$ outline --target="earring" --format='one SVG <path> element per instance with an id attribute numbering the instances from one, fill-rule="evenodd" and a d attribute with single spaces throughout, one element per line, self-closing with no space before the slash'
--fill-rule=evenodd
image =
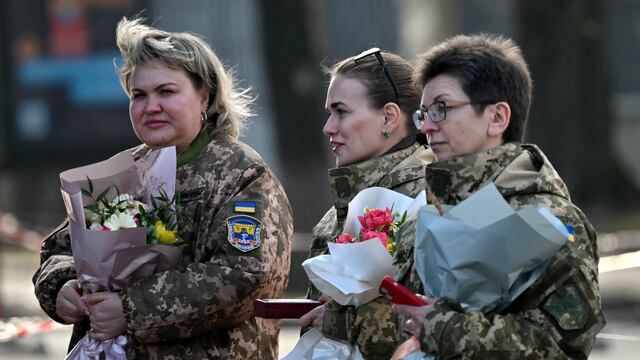
<path id="1" fill-rule="evenodd" d="M 385 128 L 384 130 L 383 128 L 382 134 L 385 139 L 389 139 L 390 135 Z"/>
<path id="2" fill-rule="evenodd" d="M 204 124 L 208 118 L 207 111 L 207 107 L 205 107 L 201 112 L 201 122 L 204 126 Z"/>

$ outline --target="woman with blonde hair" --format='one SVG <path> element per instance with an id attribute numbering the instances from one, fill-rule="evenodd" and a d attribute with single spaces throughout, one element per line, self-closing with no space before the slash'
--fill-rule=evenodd
<path id="1" fill-rule="evenodd" d="M 194 34 L 166 32 L 143 24 L 141 19 L 124 19 L 117 26 L 117 42 L 125 63 L 119 70 L 120 81 L 130 100 L 130 114 L 133 130 L 143 144 L 132 150 L 138 158 L 153 149 L 175 146 L 177 153 L 176 191 L 181 193 L 181 204 L 193 222 L 188 228 L 180 229 L 180 236 L 187 242 L 176 268 L 133 281 L 119 292 L 101 292 L 80 296 L 66 222 L 43 241 L 40 267 L 34 276 L 35 292 L 42 307 L 54 320 L 75 325 L 70 348 L 87 332 L 99 342 L 125 333 L 129 337 L 128 357 L 171 359 L 179 358 L 277 359 L 279 322 L 252 317 L 252 301 L 256 298 L 274 298 L 280 296 L 287 284 L 290 259 L 290 241 L 293 230 L 292 214 L 286 194 L 276 177 L 256 152 L 237 139 L 250 112 L 251 97 L 235 88 L 233 78 L 204 40 Z M 250 217 L 255 220 L 256 240 L 248 243 L 235 241 L 234 223 Z"/>

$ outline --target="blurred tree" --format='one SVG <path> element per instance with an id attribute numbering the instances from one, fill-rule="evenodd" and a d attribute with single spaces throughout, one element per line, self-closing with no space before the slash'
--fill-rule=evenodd
<path id="1" fill-rule="evenodd" d="M 614 152 L 612 135 L 615 124 L 605 47 L 604 18 L 605 2 L 597 0 L 549 0 L 533 1 L 519 0 L 516 9 L 521 45 L 534 77 L 534 101 L 528 127 L 527 140 L 539 144 L 548 155 L 567 184 L 575 201 L 582 207 L 600 214 L 613 209 L 624 210 L 639 203 L 640 194 Z"/>
<path id="2" fill-rule="evenodd" d="M 322 38 L 321 17 L 317 10 L 319 5 L 310 1 L 283 0 L 274 2 L 260 1 L 263 40 L 266 62 L 266 72 L 273 101 L 278 149 L 283 166 L 284 174 L 283 182 L 294 211 L 296 223 L 296 231 L 308 232 L 319 219 L 328 206 L 329 191 L 327 183 L 327 159 L 323 150 L 322 129 L 324 122 L 324 100 L 326 88 L 320 66 L 321 61 L 316 54 L 324 53 Z"/>

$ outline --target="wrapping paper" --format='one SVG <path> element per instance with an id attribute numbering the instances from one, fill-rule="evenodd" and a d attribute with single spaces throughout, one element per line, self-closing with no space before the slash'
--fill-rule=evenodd
<path id="1" fill-rule="evenodd" d="M 346 343 L 333 340 L 325 337 L 317 329 L 312 329 L 303 335 L 290 353 L 280 359 L 283 360 L 364 360 L 358 349 Z"/>
<path id="2" fill-rule="evenodd" d="M 379 287 L 384 276 L 393 276 L 392 264 L 393 258 L 382 244 L 375 238 L 366 241 L 342 244 L 328 243 L 329 255 L 321 255 L 308 259 L 302 263 L 309 279 L 319 290 L 333 299 L 341 305 L 353 305 L 358 306 L 368 302 L 380 296 Z M 348 212 L 345 222 L 343 233 L 358 234 L 362 226 L 356 217 L 363 214 L 364 207 L 384 209 L 388 207 L 400 213 L 407 212 L 407 218 L 413 216 L 426 202 L 424 190 L 415 199 L 382 187 L 371 187 L 363 190 L 356 195 L 349 204 Z"/>
<path id="3" fill-rule="evenodd" d="M 384 276 L 391 276 L 393 272 L 392 264 L 393 259 L 381 242 L 376 239 L 372 239 L 367 241 L 343 244 L 328 243 L 330 255 L 320 255 L 306 260 L 302 264 L 310 281 L 323 293 L 342 305 L 352 305 L 359 306 L 380 296 L 378 288 Z"/>
<path id="4" fill-rule="evenodd" d="M 61 192 L 70 221 L 69 228 L 73 255 L 78 279 L 85 293 L 120 290 L 132 280 L 148 276 L 175 267 L 183 247 L 160 245 L 148 245 L 146 229 L 138 227 L 111 231 L 99 231 L 87 229 L 84 206 L 91 204 L 94 200 L 83 195 L 81 189 L 88 189 L 88 178 L 92 182 L 94 196 L 113 186 L 117 187 L 120 194 L 126 193 L 142 200 L 147 206 L 151 204 L 150 197 L 160 195 L 161 188 L 170 197 L 174 195 L 175 184 L 176 156 L 174 147 L 153 151 L 135 163 L 131 152 L 125 151 L 105 161 L 65 171 L 60 174 Z M 125 359 L 124 345 L 128 342 L 124 335 L 102 342 L 96 341 L 86 335 L 68 355 L 65 359 L 98 359 L 101 353 L 108 359 Z M 116 190 L 112 188 L 106 198 L 111 198 L 117 195 Z"/>
<path id="5" fill-rule="evenodd" d="M 415 267 L 423 283 L 425 290 L 437 297 L 444 298 L 460 303 L 466 311 L 499 311 L 507 306 L 542 274 L 551 256 L 564 245 L 570 235 L 565 226 L 544 207 L 535 208 L 529 204 L 515 212 L 499 193 L 494 184 L 490 184 L 446 212 L 444 216 L 439 216 L 432 207 L 424 207 L 419 211 L 415 249 Z"/>

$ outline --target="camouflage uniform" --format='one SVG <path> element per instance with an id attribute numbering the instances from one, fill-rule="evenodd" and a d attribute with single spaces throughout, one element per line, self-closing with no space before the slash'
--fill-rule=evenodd
<path id="1" fill-rule="evenodd" d="M 341 234 L 348 209 L 348 204 L 357 193 L 366 188 L 377 186 L 384 187 L 412 197 L 425 188 L 424 176 L 425 165 L 434 160 L 433 152 L 425 146 L 415 143 L 410 146 L 361 163 L 329 170 L 329 179 L 334 205 L 313 229 L 313 242 L 310 249 L 309 258 L 327 252 L 327 242 L 333 242 Z M 391 303 L 385 298 L 379 298 L 369 303 L 356 308 L 352 306 L 342 306 L 333 301 L 327 302 L 323 328 L 324 334 L 335 339 L 344 340 L 358 345 L 363 355 L 369 359 L 389 359 L 396 345 L 396 336 L 395 321 L 390 310 Z M 322 294 L 310 283 L 307 298 L 317 298 Z"/>
<path id="2" fill-rule="evenodd" d="M 217 136 L 212 142 L 203 131 L 189 150 L 178 158 L 176 190 L 182 193 L 182 203 L 193 219 L 192 227 L 179 233 L 187 243 L 176 269 L 133 281 L 120 294 L 127 323 L 127 332 L 135 352 L 135 358 L 172 359 L 277 359 L 279 321 L 252 317 L 252 301 L 256 298 L 275 298 L 282 294 L 287 284 L 290 265 L 290 241 L 293 230 L 292 214 L 286 194 L 275 176 L 255 151 L 246 145 L 227 136 Z M 76 277 L 68 233 L 63 225 L 43 241 L 40 267 L 34 276 L 36 295 L 43 309 L 55 320 L 63 322 L 55 313 L 55 299 L 60 288 L 66 281 Z M 260 246 L 245 252 L 232 245 L 227 229 L 229 216 L 248 216 L 260 220 Z M 234 205 L 237 200 L 255 202 L 255 213 L 242 215 Z M 71 346 L 86 332 L 87 322 L 75 326 Z M 141 145 L 134 153 L 143 153 L 149 149 Z M 197 141 L 204 136 L 205 141 Z"/>
<path id="3" fill-rule="evenodd" d="M 571 203 L 567 188 L 543 153 L 534 145 L 506 144 L 488 151 L 447 161 L 430 164 L 427 168 L 426 177 L 436 196 L 444 204 L 456 205 L 486 184 L 494 182 L 505 199 L 515 208 L 530 204 L 544 204 L 564 223 L 573 227 L 575 240 L 567 242 L 552 258 L 543 275 L 522 294 L 505 310 L 499 313 L 463 312 L 457 304 L 440 300 L 430 307 L 423 326 L 420 338 L 423 351 L 448 359 L 586 359 L 598 333 L 605 323 L 601 308 L 598 284 L 598 255 L 595 231 L 582 212 Z M 400 229 L 398 249 L 394 265 L 397 279 L 416 293 L 424 293 L 422 285 L 413 267 L 413 246 L 415 239 L 416 222 L 414 217 Z"/>

